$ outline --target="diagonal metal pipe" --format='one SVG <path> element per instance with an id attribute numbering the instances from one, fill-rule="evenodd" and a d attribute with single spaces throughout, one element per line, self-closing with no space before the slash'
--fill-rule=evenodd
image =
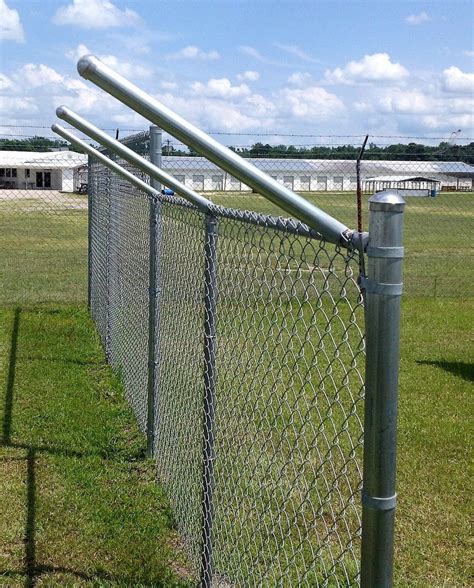
<path id="1" fill-rule="evenodd" d="M 175 179 L 175 178 L 145 159 L 80 116 L 65 106 L 59 106 L 56 111 L 57 116 L 115 153 L 136 167 L 160 182 L 165 185 L 170 187 L 178 194 L 195 205 L 204 212 L 207 212 L 209 207 L 212 203 L 207 199 Z"/>
<path id="2" fill-rule="evenodd" d="M 262 171 L 178 115 L 103 63 L 93 55 L 85 55 L 78 62 L 78 71 L 81 76 L 89 80 L 134 110 L 225 170 L 298 219 L 306 223 L 329 241 L 346 246 L 350 244 L 360 248 L 362 235 L 353 231 L 296 193 L 286 188 Z"/>
<path id="3" fill-rule="evenodd" d="M 140 179 L 118 164 L 113 161 L 103 154 L 98 151 L 93 147 L 89 145 L 56 123 L 51 126 L 52 131 L 70 142 L 92 157 L 95 158 L 107 167 L 118 174 L 141 190 L 153 196 L 159 196 L 158 192 L 148 184 Z"/>

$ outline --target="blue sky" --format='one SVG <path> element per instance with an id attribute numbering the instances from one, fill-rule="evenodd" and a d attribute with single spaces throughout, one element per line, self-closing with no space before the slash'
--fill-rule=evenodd
<path id="1" fill-rule="evenodd" d="M 79 77 L 74 64 L 83 52 L 92 52 L 176 111 L 208 131 L 269 134 L 268 141 L 295 142 L 282 136 L 286 134 L 337 135 L 401 135 L 445 138 L 461 127 L 463 139 L 474 136 L 473 110 L 474 84 L 473 61 L 473 3 L 453 0 L 440 2 L 370 1 L 187 0 L 0 0 L 0 79 L 1 133 L 14 134 L 14 126 L 45 126 L 54 121 L 54 108 L 63 102 L 101 127 L 144 128 L 148 123 Z M 238 139 L 230 137 L 223 142 L 236 144 Z"/>

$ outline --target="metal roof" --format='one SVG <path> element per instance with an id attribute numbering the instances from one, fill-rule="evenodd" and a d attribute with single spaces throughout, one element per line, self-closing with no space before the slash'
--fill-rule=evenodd
<path id="1" fill-rule="evenodd" d="M 369 160 L 361 161 L 361 171 L 364 176 L 377 174 L 392 175 L 398 173 L 406 174 L 411 170 L 419 174 L 430 174 L 461 175 L 474 177 L 474 166 L 463 162 L 417 161 Z M 248 158 L 256 167 L 270 174 L 276 172 L 289 173 L 322 173 L 327 172 L 338 173 L 355 173 L 356 160 L 330 159 L 301 159 L 279 158 Z M 199 171 L 222 171 L 218 167 L 204 157 L 184 156 L 163 156 L 163 167 L 167 169 L 179 168 L 184 170 Z"/>
<path id="2" fill-rule="evenodd" d="M 70 168 L 74 168 L 87 163 L 87 156 L 80 153 L 69 151 L 39 152 L 11 151 L 0 150 L 0 167 L 39 168 L 57 169 Z"/>
<path id="3" fill-rule="evenodd" d="M 439 183 L 441 180 L 438 178 L 432 178 L 420 176 L 409 176 L 387 175 L 382 175 L 368 178 L 364 178 L 363 182 L 388 182 L 399 183 L 409 181 L 416 182 L 414 181 L 435 182 Z"/>

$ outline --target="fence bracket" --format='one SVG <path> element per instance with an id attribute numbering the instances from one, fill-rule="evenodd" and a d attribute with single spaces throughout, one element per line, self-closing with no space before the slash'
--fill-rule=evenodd
<path id="1" fill-rule="evenodd" d="M 369 496 L 362 492 L 362 505 L 367 508 L 383 511 L 391 510 L 396 508 L 397 495 L 390 497 L 383 498 L 379 497 Z"/>

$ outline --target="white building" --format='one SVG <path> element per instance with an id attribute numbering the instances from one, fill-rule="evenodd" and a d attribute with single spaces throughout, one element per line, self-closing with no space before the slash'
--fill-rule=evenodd
<path id="1" fill-rule="evenodd" d="M 474 179 L 474 166 L 460 162 L 439 162 L 366 160 L 361 162 L 361 176 L 363 189 L 372 192 L 388 181 L 392 186 L 402 181 L 404 190 L 425 190 L 427 196 L 435 184 L 437 191 L 445 189 L 472 190 Z M 249 161 L 287 187 L 298 192 L 315 191 L 354 191 L 356 187 L 356 160 L 340 160 L 251 158 Z M 162 160 L 163 168 L 181 182 L 199 192 L 206 191 L 235 191 L 250 190 L 250 188 L 231 176 L 203 157 L 164 156 Z M 426 179 L 425 184 L 420 184 L 420 178 Z"/>
<path id="2" fill-rule="evenodd" d="M 80 186 L 81 179 L 78 170 L 87 163 L 87 156 L 82 154 L 70 151 L 39 152 L 9 151 L 0 150 L 0 189 L 18 189 L 22 190 L 47 189 L 69 192 L 76 191 Z"/>

